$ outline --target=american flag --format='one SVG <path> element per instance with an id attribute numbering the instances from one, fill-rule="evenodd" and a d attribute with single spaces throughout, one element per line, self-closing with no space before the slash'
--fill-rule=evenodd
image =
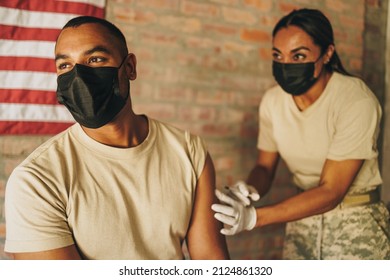
<path id="1" fill-rule="evenodd" d="M 56 79 L 54 59 L 54 48 L 56 39 L 63 25 L 70 19 L 79 15 L 87 15 L 105 18 L 105 0 L 0 0 L 0 135 L 11 134 L 55 134 L 65 129 L 74 123 L 74 119 L 63 105 L 58 104 L 56 97 Z"/>

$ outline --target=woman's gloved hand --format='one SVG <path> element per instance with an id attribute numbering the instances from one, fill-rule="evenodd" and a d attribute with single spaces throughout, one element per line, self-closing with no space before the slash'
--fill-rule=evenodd
<path id="1" fill-rule="evenodd" d="M 260 196 L 256 189 L 253 186 L 249 185 L 243 181 L 239 181 L 231 187 L 227 186 L 225 187 L 224 192 L 231 196 L 229 193 L 230 192 L 240 201 L 246 206 L 250 205 L 252 201 L 258 201 L 260 198 Z"/>
<path id="2" fill-rule="evenodd" d="M 249 230 L 253 229 L 256 223 L 257 216 L 255 208 L 252 206 L 246 206 L 240 201 L 234 199 L 227 194 L 224 193 L 217 189 L 216 190 L 216 197 L 224 204 L 213 204 L 211 208 L 215 212 L 214 217 L 218 220 L 224 223 L 225 228 L 221 229 L 221 233 L 225 235 L 233 235 L 238 233 L 244 230 Z"/>

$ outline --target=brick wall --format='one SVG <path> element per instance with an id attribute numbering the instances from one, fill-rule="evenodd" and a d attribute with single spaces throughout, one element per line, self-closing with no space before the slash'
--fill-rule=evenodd
<path id="1" fill-rule="evenodd" d="M 136 54 L 138 62 L 138 79 L 131 84 L 131 93 L 135 111 L 165 121 L 203 136 L 206 141 L 216 167 L 218 185 L 227 184 L 246 177 L 256 158 L 256 145 L 258 126 L 258 105 L 265 90 L 274 84 L 271 72 L 271 32 L 274 25 L 280 17 L 295 8 L 308 7 L 321 9 L 331 20 L 335 30 L 336 46 L 347 69 L 356 74 L 361 74 L 363 66 L 363 32 L 365 24 L 365 0 L 340 1 L 336 0 L 293 0 L 289 1 L 259 0 L 146 0 L 108 0 L 107 18 L 120 27 L 127 37 L 130 51 Z M 280 259 L 283 240 L 284 225 L 276 225 L 227 238 L 232 259 Z M 1 251 L 5 234 L 3 206 L 4 189 L 7 178 L 13 167 L 30 153 L 46 137 L 1 137 L 0 142 L 0 241 L 0 257 L 7 258 Z M 282 162 L 273 189 L 260 203 L 272 203 L 280 200 L 294 192 L 289 183 L 290 175 Z"/>
<path id="2" fill-rule="evenodd" d="M 388 58 L 389 52 L 388 48 L 382 51 L 389 39 L 387 36 L 388 32 L 387 28 L 388 12 L 388 1 L 378 0 L 368 0 L 366 4 L 365 20 L 364 49 L 363 62 L 364 66 L 362 75 L 369 86 L 376 94 L 380 102 L 385 113 L 382 120 L 381 131 L 378 145 L 381 152 L 379 158 L 381 163 L 383 180 L 382 195 L 383 200 L 390 210 L 390 174 L 388 171 L 390 167 L 390 148 L 389 144 L 390 134 L 390 130 L 389 115 L 387 113 L 389 109 L 389 94 L 386 90 L 386 78 L 389 82 L 388 74 L 386 74 L 386 68 L 390 67 Z"/>

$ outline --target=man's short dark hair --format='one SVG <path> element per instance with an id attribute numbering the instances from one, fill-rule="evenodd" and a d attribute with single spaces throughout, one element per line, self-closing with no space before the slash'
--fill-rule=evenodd
<path id="1" fill-rule="evenodd" d="M 96 23 L 101 25 L 105 27 L 109 30 L 110 34 L 112 35 L 119 40 L 123 44 L 125 48 L 127 54 L 127 45 L 125 37 L 118 27 L 115 26 L 115 25 L 108 21 L 104 19 L 91 16 L 80 16 L 72 19 L 67 22 L 62 29 L 63 29 L 71 27 L 77 27 L 84 24 L 91 23 Z"/>

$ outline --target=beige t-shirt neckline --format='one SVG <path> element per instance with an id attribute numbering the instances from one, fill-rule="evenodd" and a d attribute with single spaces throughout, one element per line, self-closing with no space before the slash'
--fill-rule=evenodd
<path id="1" fill-rule="evenodd" d="M 122 148 L 114 147 L 107 145 L 101 143 L 93 139 L 87 135 L 79 124 L 75 124 L 71 129 L 71 134 L 75 139 L 78 142 L 82 145 L 87 149 L 94 153 L 102 156 L 107 158 L 120 159 L 125 159 L 130 157 L 128 156 L 138 156 L 149 151 L 152 147 L 156 137 L 156 128 L 155 124 L 153 120 L 147 117 L 148 124 L 149 128 L 148 134 L 144 141 L 138 145 L 134 147 L 128 148 Z"/>

